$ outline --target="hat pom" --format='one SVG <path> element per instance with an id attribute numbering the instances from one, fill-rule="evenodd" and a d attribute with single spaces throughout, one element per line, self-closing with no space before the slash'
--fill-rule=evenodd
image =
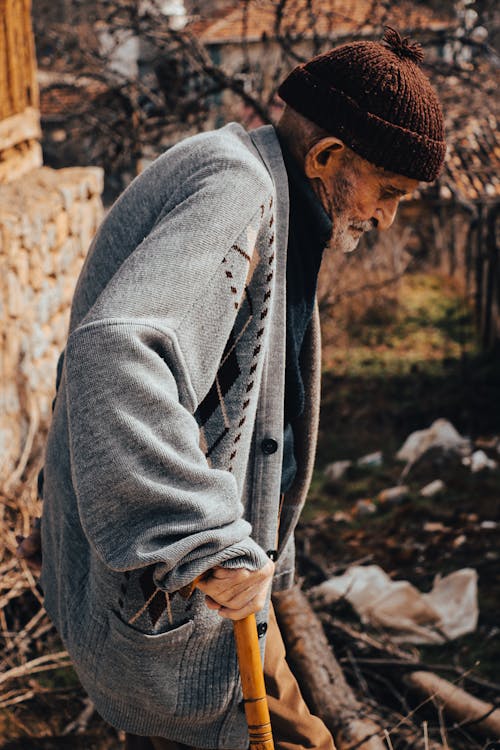
<path id="1" fill-rule="evenodd" d="M 382 41 L 385 46 L 401 58 L 407 58 L 418 64 L 424 61 L 424 54 L 422 46 L 416 42 L 412 42 L 408 37 L 402 38 L 398 31 L 390 26 L 386 26 L 384 36 Z"/>

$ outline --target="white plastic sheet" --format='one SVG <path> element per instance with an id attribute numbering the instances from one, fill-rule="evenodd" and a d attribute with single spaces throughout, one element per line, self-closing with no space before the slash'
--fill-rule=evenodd
<path id="1" fill-rule="evenodd" d="M 376 627 L 390 629 L 393 640 L 402 643 L 429 644 L 440 644 L 475 630 L 478 616 L 477 593 L 477 574 L 474 569 L 464 568 L 442 578 L 437 575 L 431 593 L 422 593 L 408 581 L 393 581 L 378 565 L 352 566 L 343 575 L 334 577 L 314 588 L 312 593 L 325 604 L 330 604 L 342 597 L 347 599 L 359 614 L 363 622 Z"/>

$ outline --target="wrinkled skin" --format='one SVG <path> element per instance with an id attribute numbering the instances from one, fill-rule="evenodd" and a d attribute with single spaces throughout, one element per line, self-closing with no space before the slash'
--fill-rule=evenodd
<path id="1" fill-rule="evenodd" d="M 313 188 L 333 222 L 333 227 L 330 243 L 331 248 L 348 254 L 355 249 L 363 233 L 375 228 L 382 230 L 388 229 L 393 223 L 399 203 L 403 195 L 413 192 L 419 184 L 417 180 L 389 172 L 376 166 L 356 155 L 345 146 L 342 141 L 334 137 L 326 137 L 317 142 L 306 154 L 304 168 Z"/>
<path id="2" fill-rule="evenodd" d="M 229 569 L 218 567 L 213 568 L 207 576 L 198 581 L 197 586 L 206 596 L 206 603 L 208 608 L 217 611 L 220 616 L 232 620 L 240 620 L 248 615 L 259 611 L 264 607 L 269 587 L 273 577 L 275 565 L 270 559 L 264 567 L 256 571 L 251 571 L 245 568 Z"/>

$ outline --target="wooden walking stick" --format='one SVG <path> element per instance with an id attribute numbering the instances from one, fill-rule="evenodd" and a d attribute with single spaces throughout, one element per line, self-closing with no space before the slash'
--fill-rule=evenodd
<path id="1" fill-rule="evenodd" d="M 259 646 L 255 615 L 251 614 L 244 618 L 233 622 L 245 711 L 249 730 L 250 744 L 250 750 L 274 750 L 271 726 Z"/>
<path id="2" fill-rule="evenodd" d="M 246 719 L 249 728 L 250 750 L 274 750 L 271 726 L 262 666 L 255 615 L 251 614 L 241 620 L 233 621 L 233 624 Z M 202 575 L 179 591 L 184 598 L 189 598 Z"/>

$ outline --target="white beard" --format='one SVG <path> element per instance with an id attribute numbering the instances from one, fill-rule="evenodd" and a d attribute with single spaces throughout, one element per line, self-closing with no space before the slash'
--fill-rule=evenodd
<path id="1" fill-rule="evenodd" d="M 361 222 L 350 220 L 346 212 L 342 212 L 334 217 L 333 228 L 329 245 L 336 251 L 346 254 L 350 254 L 357 248 L 360 239 L 364 232 L 374 227 L 370 221 Z"/>
<path id="2" fill-rule="evenodd" d="M 347 165 L 339 173 L 329 196 L 329 212 L 333 222 L 333 227 L 330 240 L 330 245 L 335 251 L 339 251 L 345 254 L 350 254 L 357 248 L 360 238 L 364 232 L 374 228 L 373 220 L 358 220 L 349 215 L 353 208 L 355 191 L 353 186 L 354 170 Z"/>

